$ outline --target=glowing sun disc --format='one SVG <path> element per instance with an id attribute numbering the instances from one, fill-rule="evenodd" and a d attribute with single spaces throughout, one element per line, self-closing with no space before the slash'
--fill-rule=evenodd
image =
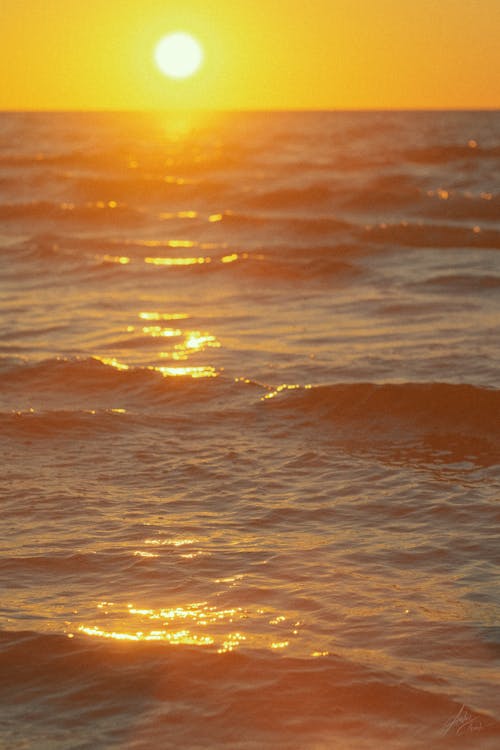
<path id="1" fill-rule="evenodd" d="M 203 51 L 198 41 L 192 36 L 184 32 L 176 32 L 163 37 L 156 46 L 154 55 L 156 63 L 161 72 L 172 78 L 185 78 L 194 74 L 199 68 L 203 60 Z"/>

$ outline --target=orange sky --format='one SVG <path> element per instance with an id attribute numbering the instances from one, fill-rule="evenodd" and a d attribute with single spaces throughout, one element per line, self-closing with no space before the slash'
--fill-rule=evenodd
<path id="1" fill-rule="evenodd" d="M 2 0 L 0 7 L 0 109 L 164 109 L 184 107 L 228 109 L 438 108 L 500 108 L 500 0 L 184 0 Z M 152 56 L 155 43 L 163 34 L 180 29 L 196 34 L 206 51 L 204 68 L 193 78 L 176 82 L 166 78 L 155 67 Z"/>

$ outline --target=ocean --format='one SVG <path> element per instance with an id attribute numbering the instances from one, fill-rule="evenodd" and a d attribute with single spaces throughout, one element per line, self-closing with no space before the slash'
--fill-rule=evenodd
<path id="1" fill-rule="evenodd" d="M 500 470 L 500 112 L 258 112 L 252 113 L 4 113 L 0 115 L 0 417 L 2 534 L 0 556 L 0 747 L 9 750 L 144 750 L 152 748 L 239 750 L 408 750 L 464 747 L 496 750 L 500 745 Z"/>

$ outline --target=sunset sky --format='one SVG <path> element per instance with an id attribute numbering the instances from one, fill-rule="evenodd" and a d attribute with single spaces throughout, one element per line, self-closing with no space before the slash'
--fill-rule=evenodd
<path id="1" fill-rule="evenodd" d="M 500 104 L 500 0 L 239 0 L 2 0 L 0 11 L 0 110 L 100 109 L 127 110 L 183 107 L 229 109 L 442 108 L 498 108 Z M 162 36 L 178 29 L 195 35 L 204 49 L 204 65 L 189 79 L 173 80 L 162 74 L 154 62 L 154 47 Z"/>

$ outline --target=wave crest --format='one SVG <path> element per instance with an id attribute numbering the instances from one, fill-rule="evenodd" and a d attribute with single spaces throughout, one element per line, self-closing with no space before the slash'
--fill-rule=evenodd
<path id="1" fill-rule="evenodd" d="M 320 418 L 334 425 L 354 425 L 360 432 L 385 433 L 395 426 L 403 439 L 410 433 L 419 432 L 464 434 L 473 441 L 474 437 L 500 438 L 500 391 L 466 384 L 432 383 L 408 383 L 396 384 L 352 383 L 292 389 L 268 394 L 272 408 L 292 412 L 311 420 L 313 424 Z"/>

